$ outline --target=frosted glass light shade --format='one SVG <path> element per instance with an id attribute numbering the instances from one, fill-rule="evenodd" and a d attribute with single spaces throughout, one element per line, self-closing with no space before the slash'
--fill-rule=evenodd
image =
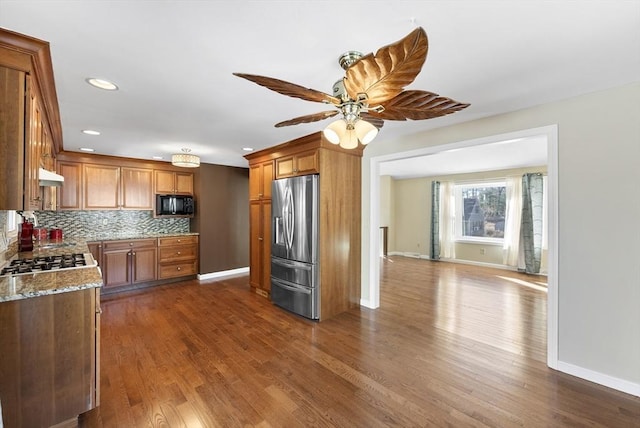
<path id="1" fill-rule="evenodd" d="M 324 129 L 323 133 L 325 137 L 330 143 L 335 144 L 339 144 L 342 137 L 346 131 L 346 122 L 342 119 L 338 119 L 340 120 L 335 121 L 330 124 Z"/>
<path id="2" fill-rule="evenodd" d="M 363 145 L 365 145 L 372 141 L 378 133 L 378 129 L 370 123 L 364 120 L 359 120 L 354 124 L 355 132 L 357 137 Z"/>
<path id="3" fill-rule="evenodd" d="M 358 139 L 354 130 L 347 130 L 340 140 L 340 146 L 345 149 L 353 149 L 357 147 L 358 145 Z"/>

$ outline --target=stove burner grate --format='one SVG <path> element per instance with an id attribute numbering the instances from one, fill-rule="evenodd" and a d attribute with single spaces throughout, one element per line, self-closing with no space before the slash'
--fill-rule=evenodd
<path id="1" fill-rule="evenodd" d="M 62 269 L 84 267 L 88 266 L 85 254 L 75 253 L 73 254 L 66 254 L 51 256 L 38 256 L 31 258 L 25 258 L 13 260 L 0 271 L 0 276 L 34 273 L 52 271 Z"/>

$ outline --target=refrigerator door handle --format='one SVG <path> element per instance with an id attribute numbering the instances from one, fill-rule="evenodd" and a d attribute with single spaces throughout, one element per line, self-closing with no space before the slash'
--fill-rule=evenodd
<path id="1" fill-rule="evenodd" d="M 287 187 L 285 193 L 285 198 L 283 210 L 284 224 L 286 244 L 287 249 L 291 250 L 293 242 L 294 236 L 294 231 L 295 217 L 293 196 L 290 187 Z"/>
<path id="2" fill-rule="evenodd" d="M 289 268 L 293 268 L 301 270 L 309 271 L 313 268 L 310 264 L 292 261 L 291 261 L 284 259 L 278 259 L 274 257 L 272 257 L 271 261 L 275 264 Z"/>
<path id="3" fill-rule="evenodd" d="M 278 286 L 293 292 L 307 294 L 311 294 L 311 290 L 307 289 L 308 288 L 298 287 L 292 286 L 287 284 L 282 281 L 280 281 L 272 279 L 272 281 L 276 283 Z"/>

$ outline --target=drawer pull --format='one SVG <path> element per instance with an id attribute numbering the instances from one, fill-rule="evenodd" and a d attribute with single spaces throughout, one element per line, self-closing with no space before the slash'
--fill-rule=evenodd
<path id="1" fill-rule="evenodd" d="M 181 267 L 177 267 L 177 270 L 180 271 L 181 271 Z"/>
<path id="2" fill-rule="evenodd" d="M 179 251 L 178 250 L 177 255 L 181 255 L 181 252 Z"/>

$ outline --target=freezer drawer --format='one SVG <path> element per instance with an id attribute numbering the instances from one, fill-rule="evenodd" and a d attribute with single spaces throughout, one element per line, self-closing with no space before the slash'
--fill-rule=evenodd
<path id="1" fill-rule="evenodd" d="M 271 299 L 273 303 L 287 310 L 310 319 L 319 319 L 318 302 L 318 290 L 313 288 L 305 287 L 282 281 L 272 277 L 271 280 Z"/>
<path id="2" fill-rule="evenodd" d="M 317 287 L 317 266 L 313 264 L 293 261 L 272 256 L 271 261 L 271 276 L 277 279 L 303 286 L 314 288 Z"/>

